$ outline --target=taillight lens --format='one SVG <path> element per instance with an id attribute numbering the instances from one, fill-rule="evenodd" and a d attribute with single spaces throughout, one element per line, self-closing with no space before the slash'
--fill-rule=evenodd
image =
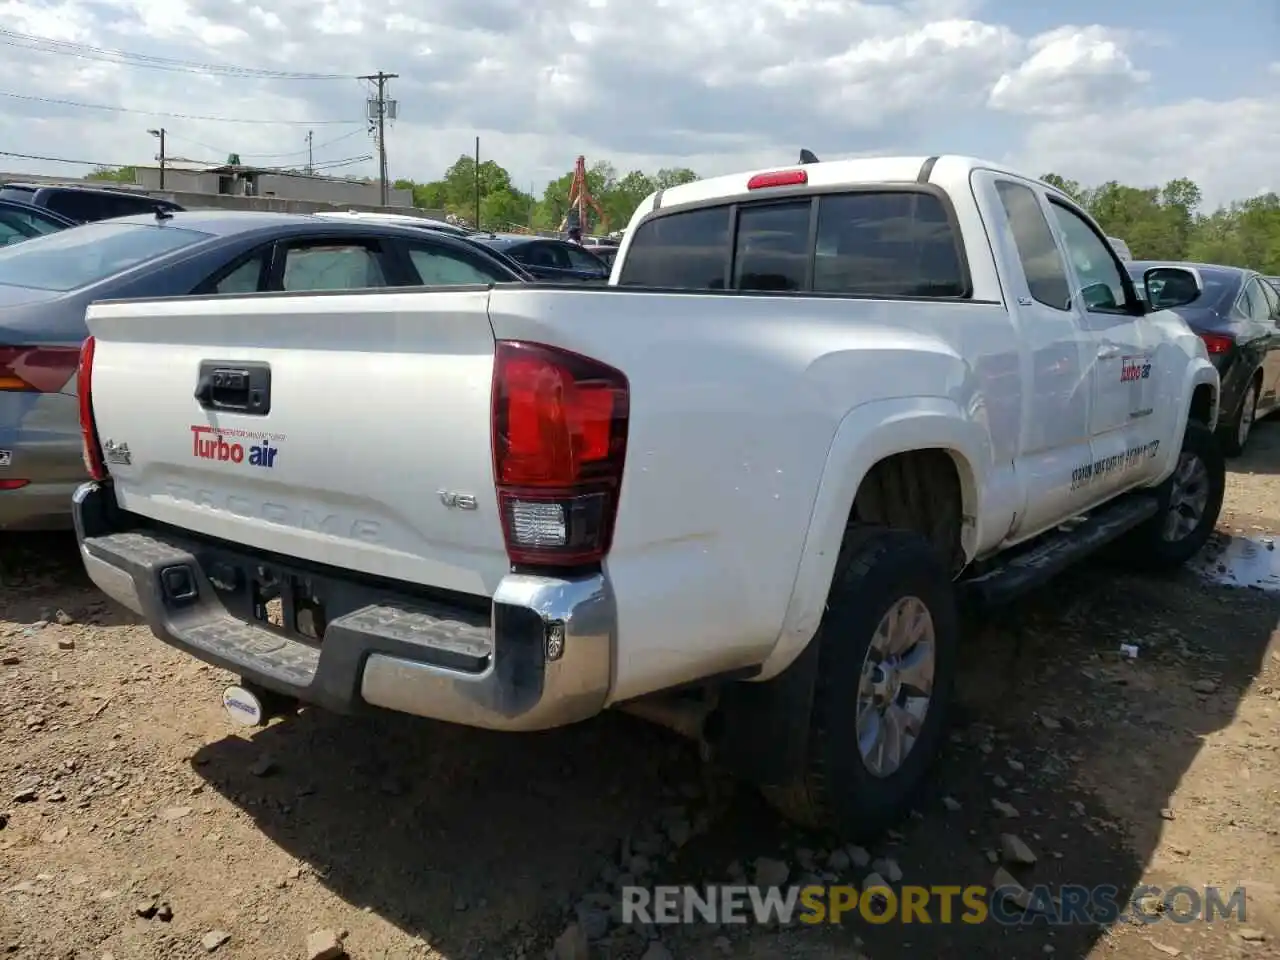
<path id="1" fill-rule="evenodd" d="M 89 335 L 84 341 L 80 351 L 77 372 L 77 387 L 83 458 L 85 466 L 92 478 L 100 481 L 106 479 L 106 467 L 98 438 L 92 410 L 91 388 L 92 384 L 92 370 L 95 348 L 95 338 Z"/>
<path id="2" fill-rule="evenodd" d="M 1232 349 L 1234 342 L 1231 337 L 1213 334 L 1201 333 L 1199 336 L 1205 344 L 1207 350 L 1210 355 L 1219 355 L 1227 353 Z"/>
<path id="3" fill-rule="evenodd" d="M 57 393 L 65 386 L 76 371 L 79 351 L 70 347 L 19 346 L 1 346 L 0 351 L 0 391 Z"/>
<path id="4" fill-rule="evenodd" d="M 625 455 L 629 414 L 629 386 L 624 374 L 612 367 L 562 349 L 527 342 L 499 341 L 496 348 L 492 404 L 492 443 L 498 501 L 508 555 L 513 563 L 563 566 L 598 562 L 607 554 L 612 538 Z"/>

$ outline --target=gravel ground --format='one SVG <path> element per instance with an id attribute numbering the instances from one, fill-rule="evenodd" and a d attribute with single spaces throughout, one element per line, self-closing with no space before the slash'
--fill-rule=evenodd
<path id="1" fill-rule="evenodd" d="M 1280 649 L 1274 642 L 1280 591 L 1280 564 L 1265 538 L 1280 528 L 1280 424 L 1261 424 L 1249 455 L 1234 463 L 1219 538 L 1199 568 L 1162 581 L 1091 564 L 974 631 L 967 644 L 956 724 L 934 788 L 893 834 L 869 851 L 841 847 L 782 825 L 752 791 L 699 764 L 694 747 L 638 720 L 614 715 L 548 734 L 503 736 L 396 717 L 350 721 L 311 710 L 248 733 L 227 721 L 218 696 L 231 677 L 166 648 L 87 583 L 70 540 L 51 536 L 0 540 L 0 954 L 21 958 L 321 958 L 343 950 L 352 958 L 701 958 L 1164 957 L 1276 957 L 1280 927 Z M 708 884 L 777 876 L 861 884 L 871 871 L 907 884 L 992 884 L 999 860 L 1027 856 L 1005 833 L 1020 839 L 1036 862 L 1004 864 L 1023 884 L 1246 886 L 1246 921 L 1094 925 L 898 923 L 792 927 L 621 927 L 610 918 L 619 882 Z"/>

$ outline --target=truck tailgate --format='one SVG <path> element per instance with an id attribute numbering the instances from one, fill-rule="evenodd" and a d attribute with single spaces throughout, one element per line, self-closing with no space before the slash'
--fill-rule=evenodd
<path id="1" fill-rule="evenodd" d="M 125 510 L 196 532 L 292 557 L 374 575 L 489 597 L 509 568 L 496 506 L 490 440 L 490 401 L 494 341 L 487 314 L 488 290 L 436 291 L 109 302 L 90 306 L 86 322 L 96 341 L 91 390 L 94 415 L 119 505 Z M 251 389 L 260 405 L 252 412 L 228 412 L 227 405 L 247 401 Z"/>

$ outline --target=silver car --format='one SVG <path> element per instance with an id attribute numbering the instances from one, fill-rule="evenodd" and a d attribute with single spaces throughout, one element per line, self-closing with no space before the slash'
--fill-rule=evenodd
<path id="1" fill-rule="evenodd" d="M 207 210 L 132 216 L 94 222 L 0 248 L 0 530 L 44 530 L 70 526 L 71 493 L 87 476 L 82 462 L 76 378 L 80 347 L 87 334 L 84 318 L 88 304 L 99 300 L 421 285 L 524 282 L 528 276 L 510 262 L 465 239 L 417 227 L 355 218 L 327 218 L 279 213 Z"/>

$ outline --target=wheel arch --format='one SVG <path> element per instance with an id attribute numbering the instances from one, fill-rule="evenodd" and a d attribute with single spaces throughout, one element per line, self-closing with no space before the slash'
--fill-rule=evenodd
<path id="1" fill-rule="evenodd" d="M 960 531 L 957 545 L 960 565 L 971 559 L 979 541 L 986 464 L 990 463 L 990 442 L 983 426 L 964 416 L 953 402 L 944 398 L 912 398 L 871 403 L 853 409 L 842 421 L 831 444 L 808 526 L 795 581 L 779 638 L 758 679 L 767 680 L 783 672 L 805 650 L 821 622 L 842 542 L 864 482 L 879 464 L 901 456 L 947 457 L 958 487 Z"/>

